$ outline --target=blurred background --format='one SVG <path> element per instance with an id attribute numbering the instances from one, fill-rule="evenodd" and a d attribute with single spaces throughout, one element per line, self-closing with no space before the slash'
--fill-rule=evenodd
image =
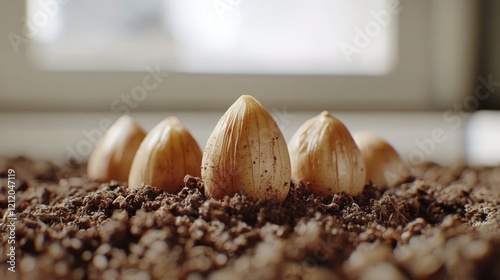
<path id="1" fill-rule="evenodd" d="M 242 94 L 254 95 L 272 113 L 288 140 L 303 122 L 327 109 L 347 125 L 351 131 L 370 130 L 387 139 L 411 163 L 430 160 L 447 166 L 463 161 L 475 165 L 491 165 L 500 163 L 500 115 L 496 110 L 500 109 L 500 2 L 492 0 L 469 1 L 465 0 L 400 0 L 311 0 L 307 1 L 191 0 L 22 0 L 0 1 L 0 156 L 24 156 L 62 161 L 70 158 L 85 161 L 96 142 L 111 123 L 124 113 L 131 115 L 147 130 L 169 115 L 176 115 L 186 124 L 203 148 L 211 131 L 226 109 Z"/>

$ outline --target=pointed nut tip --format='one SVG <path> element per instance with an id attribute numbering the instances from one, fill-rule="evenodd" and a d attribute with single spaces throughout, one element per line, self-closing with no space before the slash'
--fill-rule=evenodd
<path id="1" fill-rule="evenodd" d="M 114 123 L 114 124 L 121 125 L 127 125 L 135 123 L 131 116 L 125 114 L 125 115 L 120 116 Z"/>
<path id="2" fill-rule="evenodd" d="M 175 116 L 170 116 L 166 118 L 161 122 L 164 125 L 170 125 L 174 126 L 181 125 L 181 126 L 183 125 L 181 121 Z"/>
<path id="3" fill-rule="evenodd" d="M 321 112 L 317 117 L 317 119 L 324 121 L 325 120 L 331 121 L 333 120 L 337 120 L 334 116 L 329 113 L 329 112 L 325 110 Z"/>
<path id="4" fill-rule="evenodd" d="M 358 146 L 359 150 L 368 149 L 372 150 L 389 151 L 397 155 L 397 151 L 395 149 L 391 144 L 381 137 L 376 134 L 369 131 L 357 131 L 352 134 L 353 138 Z"/>
<path id="5" fill-rule="evenodd" d="M 241 95 L 236 102 L 241 101 L 246 103 L 253 102 L 257 102 L 257 101 L 253 96 L 249 95 Z"/>
<path id="6" fill-rule="evenodd" d="M 132 117 L 131 116 L 127 114 L 124 114 L 120 116 L 119 119 L 133 120 L 132 119 Z"/>

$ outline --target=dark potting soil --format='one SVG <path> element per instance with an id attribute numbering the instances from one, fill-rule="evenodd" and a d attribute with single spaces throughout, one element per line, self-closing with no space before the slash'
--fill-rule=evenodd
<path id="1" fill-rule="evenodd" d="M 12 168 L 16 171 L 15 192 L 15 241 L 15 273 L 9 271 L 8 183 L 6 179 L 1 180 L 0 207 L 4 225 L 0 225 L 0 279 L 300 279 L 500 279 L 500 167 L 470 168 L 465 166 L 443 167 L 430 163 L 412 168 L 415 179 L 388 190 L 380 190 L 375 186 L 367 185 L 362 193 L 355 197 L 341 192 L 328 197 L 315 196 L 304 183 L 293 187 L 284 205 L 249 198 L 239 194 L 219 200 L 206 199 L 201 179 L 186 175 L 184 188 L 178 193 L 172 194 L 149 186 L 136 190 L 129 189 L 120 182 L 96 183 L 87 181 L 84 166 L 75 164 L 71 167 L 24 158 L 0 159 L 0 177 L 7 177 L 7 169 Z"/>

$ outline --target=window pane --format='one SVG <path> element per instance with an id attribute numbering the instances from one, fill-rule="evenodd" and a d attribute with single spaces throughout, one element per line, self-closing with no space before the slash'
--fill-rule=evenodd
<path id="1" fill-rule="evenodd" d="M 121 0 L 73 0 L 63 4 L 53 1 L 55 8 L 48 14 L 44 0 L 29 0 L 29 16 L 31 22 L 40 23 L 41 13 L 48 15 L 47 24 L 40 24 L 31 48 L 33 56 L 39 65 L 45 68 L 59 70 L 143 70 L 145 65 L 159 63 L 163 69 L 182 72 L 282 74 L 338 74 L 373 75 L 384 74 L 391 70 L 397 59 L 398 2 L 387 0 L 366 1 L 358 0 L 300 0 L 296 1 L 230 0 L 147 0 L 143 1 Z"/>

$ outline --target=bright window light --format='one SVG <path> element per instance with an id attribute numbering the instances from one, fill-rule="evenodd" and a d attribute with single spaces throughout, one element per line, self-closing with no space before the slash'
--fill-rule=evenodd
<path id="1" fill-rule="evenodd" d="M 143 71 L 146 65 L 157 64 L 169 71 L 196 73 L 273 74 L 383 75 L 392 70 L 397 60 L 397 41 L 399 2 L 394 0 L 375 0 L 371 1 L 355 0 L 303 0 L 295 1 L 277 0 L 273 1 L 253 0 L 104 0 L 29 0 L 28 18 L 33 36 L 30 52 L 33 60 L 40 67 L 51 70 L 102 71 Z"/>

